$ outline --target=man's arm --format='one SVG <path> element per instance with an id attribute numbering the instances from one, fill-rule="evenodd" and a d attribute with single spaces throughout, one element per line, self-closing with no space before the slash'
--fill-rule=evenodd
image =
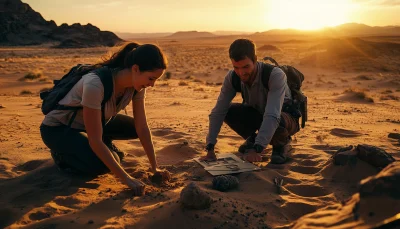
<path id="1" fill-rule="evenodd" d="M 287 80 L 285 73 L 279 68 L 274 68 L 270 75 L 269 84 L 269 89 L 266 106 L 264 114 L 262 123 L 257 136 L 255 140 L 255 144 L 261 145 L 265 148 L 270 142 L 276 130 L 279 125 L 281 113 L 282 108 L 285 96 L 285 87 Z"/>
<path id="2" fill-rule="evenodd" d="M 212 110 L 209 116 L 209 131 L 206 140 L 206 145 L 210 144 L 215 145 L 217 141 L 217 137 L 220 131 L 222 124 L 227 113 L 229 109 L 231 102 L 236 95 L 236 91 L 232 85 L 232 71 L 229 71 L 224 80 L 217 102 L 215 106 Z"/>

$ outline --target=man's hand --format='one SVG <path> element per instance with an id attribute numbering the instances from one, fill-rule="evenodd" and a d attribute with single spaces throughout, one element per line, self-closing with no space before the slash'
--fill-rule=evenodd
<path id="1" fill-rule="evenodd" d="M 262 156 L 253 149 L 248 149 L 250 150 L 247 150 L 243 157 L 243 159 L 247 161 L 252 163 L 253 162 L 261 162 L 262 160 Z"/>
<path id="2" fill-rule="evenodd" d="M 200 160 L 208 162 L 206 161 L 216 161 L 217 159 L 216 155 L 214 151 L 215 150 L 209 150 L 207 153 L 207 155 L 200 158 Z"/>

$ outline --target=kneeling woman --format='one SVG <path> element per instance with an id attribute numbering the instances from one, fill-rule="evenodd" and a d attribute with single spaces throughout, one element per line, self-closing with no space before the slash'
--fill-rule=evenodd
<path id="1" fill-rule="evenodd" d="M 60 169 L 69 170 L 83 174 L 96 176 L 110 171 L 114 174 L 125 184 L 134 190 L 135 195 L 142 195 L 145 187 L 144 183 L 131 177 L 120 165 L 123 154 L 114 148 L 111 140 L 123 140 L 139 138 L 148 157 L 152 171 L 168 177 L 170 173 L 158 169 L 151 134 L 146 120 L 145 103 L 146 88 L 154 86 L 156 80 L 161 77 L 167 66 L 167 61 L 163 53 L 157 46 L 150 44 L 139 45 L 135 43 L 128 43 L 106 60 L 100 63 L 96 67 L 105 67 L 110 69 L 114 87 L 111 97 L 104 105 L 104 117 L 106 121 L 103 129 L 102 114 L 102 103 L 105 91 L 101 80 L 95 72 L 90 72 L 81 78 L 58 104 L 67 107 L 82 107 L 77 112 L 71 124 L 69 123 L 74 112 L 70 110 L 54 110 L 46 115 L 40 128 L 42 139 L 46 146 L 50 148 L 53 159 Z M 132 100 L 133 118 L 126 115 L 118 114 L 118 112 L 125 108 Z M 115 118 L 107 122 L 114 116 Z"/>

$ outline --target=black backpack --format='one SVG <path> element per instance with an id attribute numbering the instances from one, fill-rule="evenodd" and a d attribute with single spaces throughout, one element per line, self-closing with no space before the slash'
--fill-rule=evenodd
<path id="1" fill-rule="evenodd" d="M 264 61 L 268 60 L 275 64 L 273 65 L 267 63 L 263 63 L 263 68 L 261 69 L 262 81 L 263 84 L 266 89 L 270 89 L 268 85 L 270 75 L 274 67 L 278 67 L 286 74 L 288 86 L 291 91 L 292 97 L 292 103 L 290 104 L 285 103 L 283 106 L 282 111 L 289 113 L 296 118 L 302 118 L 301 126 L 303 129 L 308 118 L 307 111 L 307 98 L 300 89 L 304 80 L 304 75 L 293 66 L 285 65 L 280 66 L 273 58 L 269 57 L 264 57 L 263 59 Z M 233 70 L 232 77 L 232 85 L 236 91 L 241 93 L 243 99 L 244 98 L 243 94 L 241 90 L 241 81 L 239 76 Z"/>
<path id="2" fill-rule="evenodd" d="M 44 91 L 40 93 L 40 98 L 43 100 L 41 108 L 43 114 L 47 115 L 49 113 L 54 110 L 73 110 L 74 112 L 69 122 L 68 126 L 70 127 L 72 123 L 76 116 L 78 110 L 83 108 L 81 107 L 71 107 L 65 106 L 58 104 L 60 100 L 64 98 L 66 95 L 72 88 L 82 77 L 84 75 L 90 72 L 94 72 L 100 79 L 104 87 L 104 98 L 101 105 L 102 115 L 102 122 L 104 127 L 105 123 L 104 104 L 111 98 L 113 91 L 113 83 L 112 72 L 110 68 L 106 67 L 102 67 L 98 68 L 94 65 L 78 64 L 70 69 L 70 71 L 66 74 L 59 80 L 54 80 L 54 86 L 49 90 Z"/>

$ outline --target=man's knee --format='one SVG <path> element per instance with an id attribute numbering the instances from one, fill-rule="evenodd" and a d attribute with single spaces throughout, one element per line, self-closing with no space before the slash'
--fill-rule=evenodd
<path id="1" fill-rule="evenodd" d="M 229 108 L 227 113 L 224 119 L 224 122 L 229 123 L 231 123 L 235 121 L 239 115 L 238 115 L 241 111 L 243 109 L 243 105 L 238 103 L 232 103 Z"/>
<path id="2" fill-rule="evenodd" d="M 287 129 L 279 125 L 275 132 L 272 139 L 271 140 L 270 144 L 274 146 L 282 146 L 286 144 L 289 140 L 289 133 Z"/>

